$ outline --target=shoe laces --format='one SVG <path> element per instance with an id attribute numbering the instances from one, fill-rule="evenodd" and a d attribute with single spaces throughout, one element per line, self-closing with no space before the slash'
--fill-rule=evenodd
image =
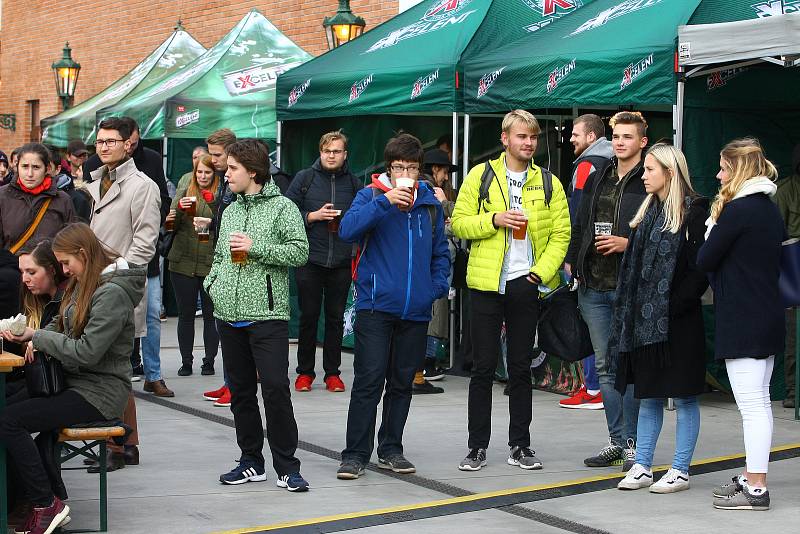
<path id="1" fill-rule="evenodd" d="M 518 447 L 516 451 L 515 450 L 515 455 L 519 457 L 534 457 L 535 453 L 530 448 L 526 447 Z"/>
<path id="2" fill-rule="evenodd" d="M 470 449 L 469 453 L 467 456 L 468 459 L 473 460 L 477 460 L 485 458 L 485 453 L 484 449 L 480 448 L 473 448 L 475 449 Z"/>

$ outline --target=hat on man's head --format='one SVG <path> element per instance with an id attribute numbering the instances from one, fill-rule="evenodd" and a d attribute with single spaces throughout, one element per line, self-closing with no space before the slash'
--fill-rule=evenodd
<path id="1" fill-rule="evenodd" d="M 449 167 L 449 172 L 456 172 L 459 170 L 459 166 L 451 163 L 447 152 L 437 148 L 430 150 L 424 154 L 424 166 L 426 170 L 430 170 L 433 165 Z"/>
<path id="2" fill-rule="evenodd" d="M 78 156 L 82 156 L 88 154 L 88 151 L 85 144 L 80 140 L 74 140 L 70 141 L 67 147 L 67 154 Z"/>
<path id="3" fill-rule="evenodd" d="M 9 163 L 9 160 L 6 154 L 2 151 L 0 151 L 0 162 L 2 162 L 6 164 L 8 167 Z"/>

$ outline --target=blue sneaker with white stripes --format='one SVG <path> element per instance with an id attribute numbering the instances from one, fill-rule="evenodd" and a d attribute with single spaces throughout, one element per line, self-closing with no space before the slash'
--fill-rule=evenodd
<path id="1" fill-rule="evenodd" d="M 236 485 L 248 482 L 265 481 L 267 478 L 264 467 L 257 465 L 254 461 L 240 459 L 238 465 L 228 473 L 220 475 L 219 479 L 221 483 L 229 485 Z"/>
<path id="2" fill-rule="evenodd" d="M 309 490 L 309 483 L 305 480 L 299 472 L 280 476 L 276 482 L 277 487 L 284 488 L 291 492 L 304 492 Z"/>

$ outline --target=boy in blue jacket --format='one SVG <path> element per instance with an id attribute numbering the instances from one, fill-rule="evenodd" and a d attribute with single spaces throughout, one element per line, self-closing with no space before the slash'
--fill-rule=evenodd
<path id="1" fill-rule="evenodd" d="M 384 153 L 388 173 L 374 176 L 371 184 L 359 192 L 341 221 L 339 235 L 344 241 L 359 243 L 361 252 L 355 264 L 356 300 L 354 379 L 348 414 L 345 448 L 337 475 L 338 479 L 356 479 L 363 474 L 372 454 L 377 406 L 384 390 L 382 422 L 378 434 L 378 467 L 401 473 L 414 473 L 416 467 L 403 456 L 402 436 L 411 403 L 413 376 L 424 362 L 427 329 L 433 302 L 449 292 L 448 275 L 450 267 L 442 207 L 427 184 L 417 181 L 423 162 L 423 149 L 418 139 L 408 134 L 401 134 L 387 142 Z"/>

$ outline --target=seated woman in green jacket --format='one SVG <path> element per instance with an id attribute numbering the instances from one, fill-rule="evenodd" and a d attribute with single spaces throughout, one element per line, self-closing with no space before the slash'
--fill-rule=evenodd
<path id="1" fill-rule="evenodd" d="M 173 243 L 168 255 L 170 276 L 178 308 L 177 336 L 182 362 L 178 376 L 188 376 L 192 374 L 194 337 L 195 331 L 194 325 L 197 299 L 199 292 L 202 306 L 205 355 L 201 370 L 201 375 L 215 375 L 214 362 L 218 351 L 219 339 L 213 317 L 213 303 L 201 286 L 210 270 L 214 251 L 207 226 L 194 230 L 199 223 L 192 220 L 196 217 L 212 218 L 217 208 L 216 194 L 220 180 L 215 174 L 211 157 L 207 154 L 195 160 L 192 176 L 187 184 L 177 189 L 167 221 L 174 221 L 174 232 Z"/>
<path id="2" fill-rule="evenodd" d="M 3 338 L 21 343 L 28 342 L 25 358 L 31 362 L 34 351 L 41 351 L 62 362 L 66 388 L 60 393 L 50 397 L 33 398 L 11 405 L 0 414 L 0 443 L 6 447 L 10 460 L 18 472 L 33 505 L 25 530 L 33 532 L 51 532 L 67 520 L 70 508 L 55 496 L 31 434 L 56 430 L 78 424 L 120 418 L 126 405 L 131 388 L 130 380 L 132 371 L 129 358 L 133 348 L 134 328 L 133 310 L 144 294 L 145 269 L 129 269 L 127 262 L 105 248 L 86 224 L 78 223 L 68 226 L 56 235 L 52 248 L 66 275 L 70 278 L 57 317 L 43 329 L 26 328 L 22 335 L 16 336 L 7 331 L 2 333 Z"/>

